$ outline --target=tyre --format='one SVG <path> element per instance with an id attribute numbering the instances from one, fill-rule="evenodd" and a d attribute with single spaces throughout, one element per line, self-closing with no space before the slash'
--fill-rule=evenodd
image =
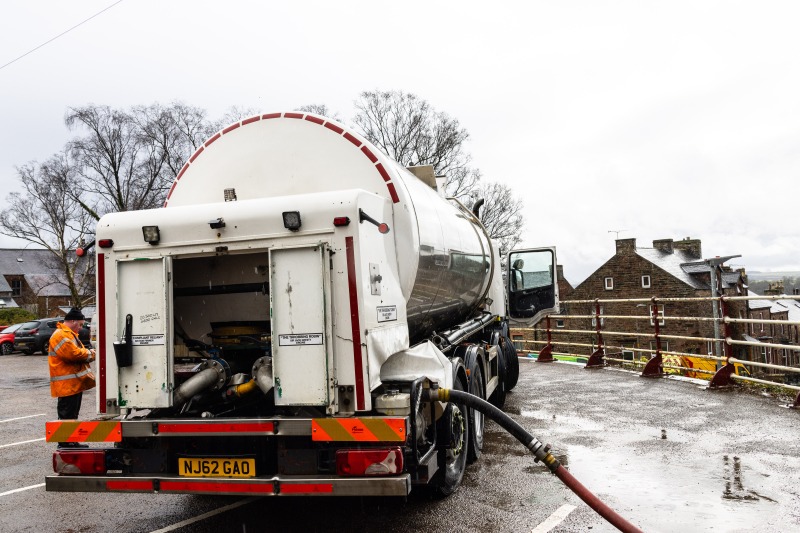
<path id="1" fill-rule="evenodd" d="M 498 365 L 498 382 L 497 386 L 490 397 L 489 402 L 499 409 L 503 409 L 506 400 L 507 364 L 507 359 L 501 345 L 497 347 L 499 352 L 497 355 Z"/>
<path id="2" fill-rule="evenodd" d="M 484 415 L 480 411 L 470 408 L 468 410 L 469 432 L 469 442 L 467 459 L 470 464 L 480 458 L 482 450 L 484 437 Z M 485 400 L 485 385 L 481 366 L 477 360 L 470 365 L 469 392 L 473 395 Z"/>
<path id="3" fill-rule="evenodd" d="M 434 478 L 432 487 L 434 495 L 438 497 L 448 496 L 457 490 L 462 480 L 466 468 L 469 436 L 469 421 L 467 409 L 464 405 L 459 405 L 451 402 L 446 405 L 449 416 L 443 416 L 438 423 L 437 431 L 450 436 L 450 445 L 445 449 L 439 450 L 439 469 Z M 467 387 L 463 375 L 459 375 L 454 379 L 453 390 L 467 391 Z M 444 424 L 449 422 L 449 427 Z"/>
<path id="4" fill-rule="evenodd" d="M 21 350 L 24 355 L 30 355 L 34 352 L 32 350 L 28 349 L 24 349 L 22 350 Z"/>
<path id="5" fill-rule="evenodd" d="M 504 354 L 506 358 L 506 391 L 512 390 L 518 382 L 519 372 L 519 362 L 516 349 L 514 346 L 512 341 L 507 337 L 503 336 L 501 341 Z"/>
<path id="6" fill-rule="evenodd" d="M 2 353 L 2 355 L 10 355 L 13 351 L 13 344 L 9 342 L 6 342 L 1 345 L 0 346 L 0 353 Z"/>

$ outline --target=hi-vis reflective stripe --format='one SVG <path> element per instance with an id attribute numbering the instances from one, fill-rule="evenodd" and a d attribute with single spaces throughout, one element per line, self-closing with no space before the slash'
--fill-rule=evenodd
<path id="1" fill-rule="evenodd" d="M 81 377 L 90 373 L 92 369 L 85 369 L 80 372 L 76 374 L 72 374 L 60 376 L 55 376 L 50 378 L 50 382 L 61 381 L 69 379 L 73 379 Z"/>
<path id="2" fill-rule="evenodd" d="M 312 441 L 334 441 L 389 442 L 404 442 L 406 438 L 406 419 L 402 417 L 396 418 L 371 418 L 366 417 L 362 418 L 320 418 L 312 419 Z"/>
<path id="3" fill-rule="evenodd" d="M 47 442 L 120 442 L 122 438 L 121 431 L 121 423 L 118 421 L 88 421 L 84 422 L 74 421 L 56 421 L 46 423 L 46 438 Z"/>

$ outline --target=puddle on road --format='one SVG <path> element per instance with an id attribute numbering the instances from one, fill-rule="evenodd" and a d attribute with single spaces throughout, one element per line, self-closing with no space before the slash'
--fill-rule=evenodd
<path id="1" fill-rule="evenodd" d="M 711 451 L 706 455 L 685 453 L 686 445 L 660 440 L 660 431 L 653 431 L 655 439 L 624 444 L 612 452 L 607 441 L 604 446 L 585 446 L 569 444 L 565 454 L 570 459 L 569 471 L 591 491 L 624 515 L 624 509 L 649 509 L 646 521 L 637 522 L 644 530 L 659 530 L 669 522 L 671 531 L 704 531 L 708 530 L 729 531 L 751 531 L 764 530 L 765 517 L 779 512 L 789 501 L 780 502 L 781 490 L 773 479 L 766 475 L 760 475 L 755 467 L 761 459 L 747 455 L 720 455 Z M 626 460 L 626 454 L 647 455 L 651 460 Z M 667 429 L 668 440 L 672 432 L 677 431 Z M 613 440 L 619 443 L 618 434 Z"/>
<path id="2" fill-rule="evenodd" d="M 546 411 L 540 410 L 521 410 L 520 415 L 527 418 L 531 418 L 552 424 L 556 426 L 572 432 L 576 429 L 587 431 L 601 431 L 605 426 L 586 417 L 560 414 L 556 415 Z"/>

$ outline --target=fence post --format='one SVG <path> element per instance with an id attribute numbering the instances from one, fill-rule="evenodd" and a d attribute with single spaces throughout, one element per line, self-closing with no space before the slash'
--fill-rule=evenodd
<path id="1" fill-rule="evenodd" d="M 546 319 L 547 344 L 539 353 L 537 358 L 537 362 L 542 363 L 548 363 L 554 361 L 552 354 L 551 335 L 551 331 L 550 316 L 548 315 Z"/>
<path id="2" fill-rule="evenodd" d="M 723 345 L 724 354 L 727 363 L 716 371 L 709 384 L 709 388 L 715 388 L 733 385 L 733 381 L 731 377 L 735 370 L 734 365 L 730 361 L 732 347 L 727 341 L 731 336 L 731 330 L 730 323 L 725 320 L 728 316 L 728 310 L 724 295 L 720 297 L 719 301 L 724 327 L 724 338 L 726 339 Z"/>
<path id="3" fill-rule="evenodd" d="M 663 368 L 663 360 L 661 352 L 660 326 L 658 312 L 657 297 L 651 297 L 652 306 L 650 315 L 654 326 L 654 337 L 656 345 L 656 353 L 646 364 L 642 372 L 641 377 L 660 377 L 664 375 Z"/>
<path id="4" fill-rule="evenodd" d="M 606 364 L 604 360 L 604 352 L 603 339 L 601 331 L 601 317 L 599 299 L 595 299 L 595 322 L 598 345 L 597 349 L 590 356 L 585 368 L 596 368 L 605 366 Z"/>

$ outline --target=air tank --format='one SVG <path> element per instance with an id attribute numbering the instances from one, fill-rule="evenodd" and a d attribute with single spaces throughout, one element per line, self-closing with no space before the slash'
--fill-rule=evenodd
<path id="1" fill-rule="evenodd" d="M 436 331 L 442 331 L 469 318 L 485 301 L 492 283 L 499 283 L 499 272 L 493 266 L 493 251 L 486 230 L 470 212 L 441 197 L 435 190 L 384 154 L 360 135 L 325 117 L 306 113 L 290 112 L 257 115 L 230 125 L 208 139 L 190 158 L 179 173 L 169 192 L 165 207 L 223 202 L 223 189 L 234 189 L 238 200 L 303 194 L 337 190 L 362 189 L 384 197 L 393 204 L 392 235 L 395 243 L 398 275 L 406 302 L 410 338 L 412 345 Z"/>

